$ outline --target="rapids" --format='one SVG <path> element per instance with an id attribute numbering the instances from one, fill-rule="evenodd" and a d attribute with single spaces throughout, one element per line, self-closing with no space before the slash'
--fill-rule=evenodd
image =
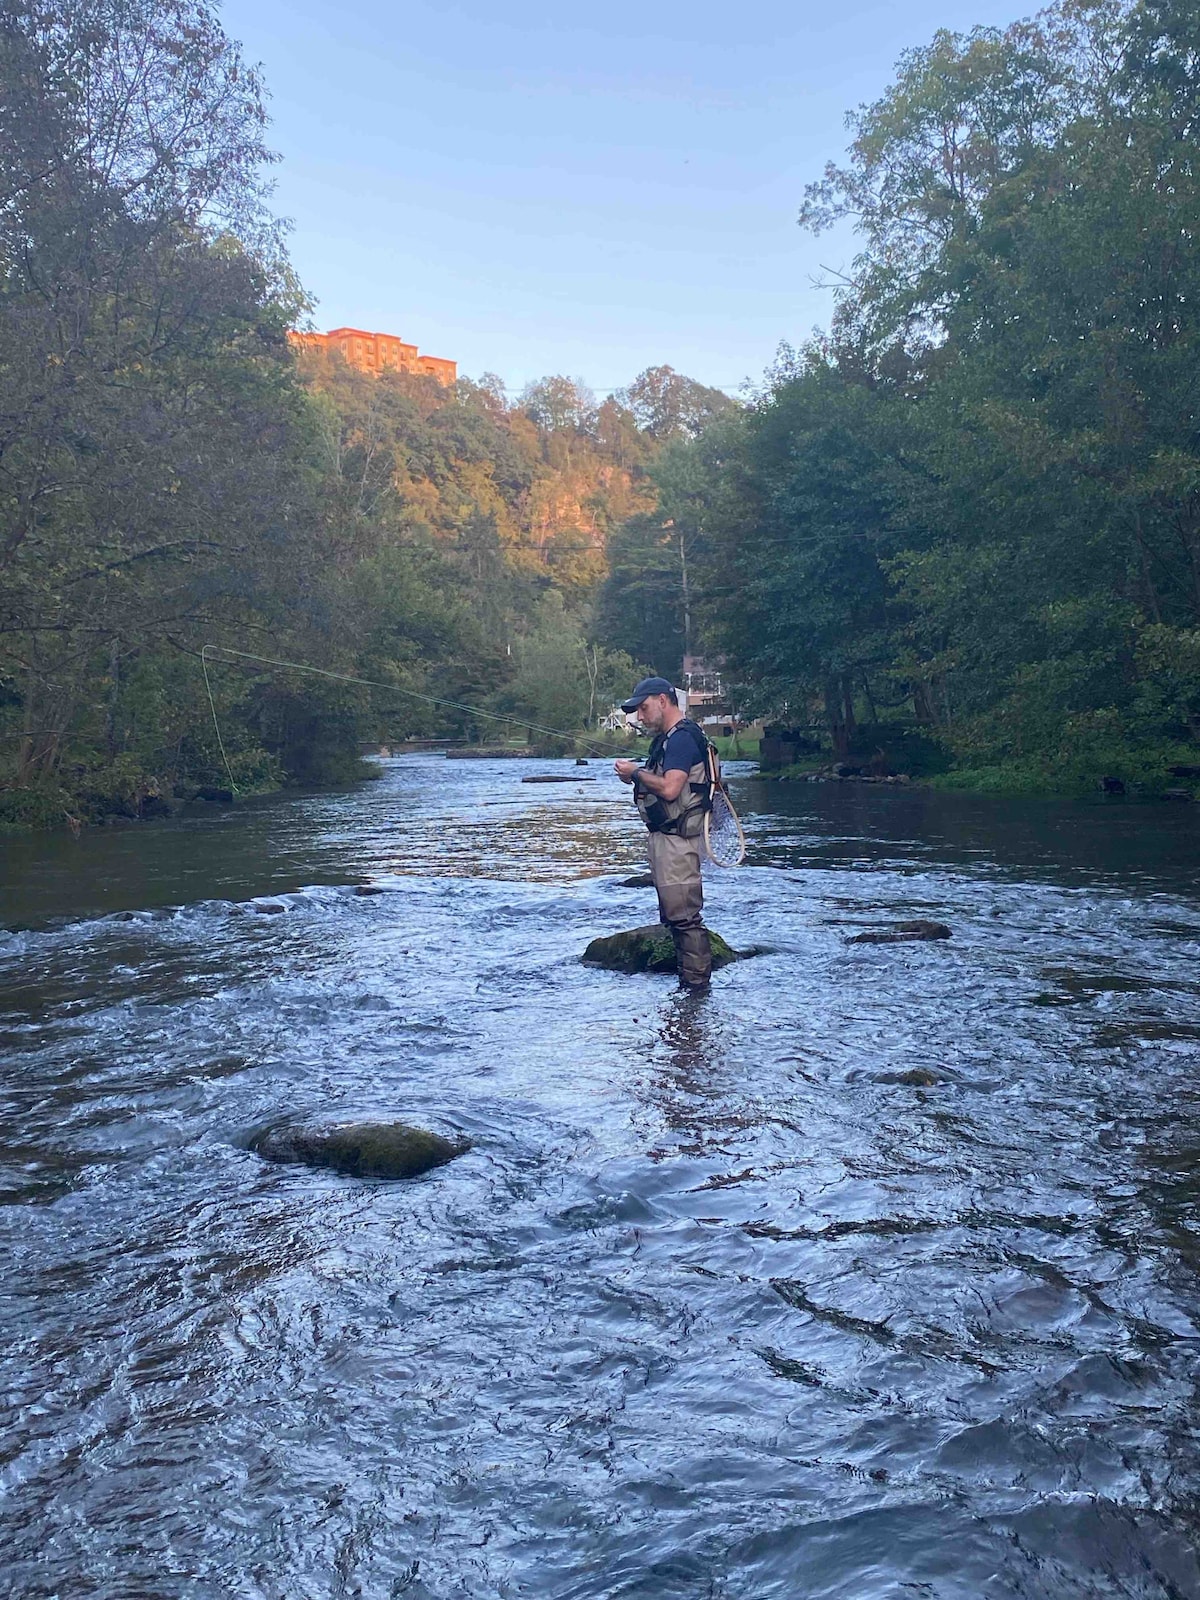
<path id="1" fill-rule="evenodd" d="M 9 1595 L 68 1600 L 393 1600 L 1048 1600 L 1200 1598 L 1197 1357 L 1200 1352 L 1200 831 L 1189 808 L 1005 803 L 897 789 L 733 782 L 750 838 L 749 865 L 708 880 L 708 917 L 732 944 L 770 950 L 721 972 L 699 1000 L 662 978 L 615 976 L 578 963 L 590 937 L 650 920 L 652 892 L 617 886 L 643 859 L 628 793 L 596 762 L 588 784 L 521 785 L 565 763 L 447 761 L 431 754 L 385 762 L 382 779 L 346 794 L 273 798 L 229 813 L 5 844 L 1 949 L 0 1223 L 4 1252 L 0 1566 Z M 246 1147 L 256 1129 L 284 1115 L 397 1117 L 472 1140 L 469 1153 L 416 1181 L 386 1185 L 264 1163 Z M 939 945 L 847 946 L 851 932 L 912 916 L 949 922 L 955 937 Z"/>

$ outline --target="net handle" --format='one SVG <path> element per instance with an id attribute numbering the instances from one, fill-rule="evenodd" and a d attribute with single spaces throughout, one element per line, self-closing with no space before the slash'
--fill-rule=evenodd
<path id="1" fill-rule="evenodd" d="M 721 774 L 720 757 L 713 744 L 709 741 L 706 746 L 706 759 L 710 783 L 714 791 L 719 790 L 725 790 Z"/>

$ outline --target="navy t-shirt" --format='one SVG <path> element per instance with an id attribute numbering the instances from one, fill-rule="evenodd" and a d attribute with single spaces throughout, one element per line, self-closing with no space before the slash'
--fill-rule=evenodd
<path id="1" fill-rule="evenodd" d="M 694 729 L 684 722 L 679 722 L 666 737 L 662 773 L 678 770 L 686 772 L 704 759 L 704 749 Z"/>

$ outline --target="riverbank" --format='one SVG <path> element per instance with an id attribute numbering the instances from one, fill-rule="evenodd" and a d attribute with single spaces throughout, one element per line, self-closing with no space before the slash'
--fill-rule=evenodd
<path id="1" fill-rule="evenodd" d="M 1185 803 L 1200 801 L 1200 766 L 1181 761 L 1168 768 L 1124 769 L 1126 774 L 1073 769 L 1055 771 L 1038 764 L 1011 763 L 976 767 L 955 767 L 939 772 L 868 771 L 855 764 L 813 760 L 791 763 L 781 768 L 759 768 L 763 781 L 790 783 L 854 783 L 872 785 L 914 785 L 942 792 L 1048 800 L 1076 800 L 1101 796 L 1134 800 Z"/>
<path id="2" fill-rule="evenodd" d="M 339 763 L 325 782 L 290 782 L 274 765 L 248 777 L 235 788 L 226 783 L 176 783 L 150 775 L 104 777 L 104 781 L 81 780 L 74 786 L 63 785 L 0 789 L 0 838 L 57 830 L 77 834 L 85 828 L 121 826 L 160 821 L 214 808 L 232 807 L 242 802 L 279 793 L 303 793 L 342 789 L 375 779 L 381 774 L 376 762 L 361 759 Z"/>
<path id="3" fill-rule="evenodd" d="M 160 820 L 179 815 L 192 807 L 232 806 L 239 797 L 276 793 L 285 786 L 279 782 L 266 782 L 244 791 L 216 785 L 200 785 L 177 788 L 151 778 L 132 783 L 99 788 L 57 786 L 0 790 L 0 836 L 57 830 L 79 831 L 85 827 L 121 825 Z"/>
<path id="4" fill-rule="evenodd" d="M 646 740 L 578 731 L 558 737 L 523 743 L 466 744 L 444 739 L 398 741 L 394 744 L 362 743 L 357 756 L 338 751 L 311 765 L 304 779 L 291 780 L 277 761 L 265 756 L 256 762 L 235 759 L 236 789 L 227 780 L 202 783 L 148 773 L 133 765 L 116 765 L 78 774 L 73 783 L 0 788 L 0 838 L 55 830 L 77 834 L 83 829 L 164 820 L 214 806 L 232 806 L 248 799 L 279 793 L 306 794 L 346 789 L 381 776 L 380 761 L 416 754 L 436 754 L 440 759 L 482 761 L 569 760 L 591 764 L 609 762 L 623 755 L 638 759 L 646 752 Z"/>

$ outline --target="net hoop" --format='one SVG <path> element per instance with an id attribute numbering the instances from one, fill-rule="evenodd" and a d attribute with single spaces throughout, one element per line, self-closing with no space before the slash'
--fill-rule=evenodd
<path id="1" fill-rule="evenodd" d="M 740 820 L 722 783 L 713 786 L 712 805 L 704 815 L 703 838 L 705 853 L 712 865 L 723 868 L 736 868 L 744 862 L 746 853 L 745 837 Z"/>

